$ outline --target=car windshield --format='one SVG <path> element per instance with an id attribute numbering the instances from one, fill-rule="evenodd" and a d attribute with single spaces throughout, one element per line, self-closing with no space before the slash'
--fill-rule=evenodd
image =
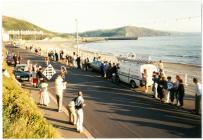
<path id="1" fill-rule="evenodd" d="M 15 68 L 17 69 L 15 70 L 20 71 L 24 71 L 25 67 L 26 66 L 20 66 Z"/>

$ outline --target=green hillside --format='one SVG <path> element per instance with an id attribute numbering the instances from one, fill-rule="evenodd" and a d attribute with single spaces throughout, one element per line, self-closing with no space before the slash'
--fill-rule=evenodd
<path id="1" fill-rule="evenodd" d="M 43 31 L 44 35 L 44 37 L 50 37 L 57 36 L 64 37 L 68 37 L 71 35 L 59 33 L 49 31 L 38 26 L 26 21 L 10 17 L 6 16 L 3 16 L 2 19 L 2 24 L 5 31 L 12 30 L 26 30 L 39 31 Z"/>
<path id="2" fill-rule="evenodd" d="M 87 37 L 135 37 L 152 36 L 161 36 L 170 35 L 170 33 L 168 32 L 166 32 L 155 30 L 150 29 L 146 28 L 131 26 L 126 26 L 122 27 L 113 29 L 105 30 L 99 30 L 91 31 L 80 33 L 80 36 Z"/>

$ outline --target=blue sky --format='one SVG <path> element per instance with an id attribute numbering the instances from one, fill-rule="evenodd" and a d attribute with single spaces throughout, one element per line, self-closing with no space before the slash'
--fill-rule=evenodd
<path id="1" fill-rule="evenodd" d="M 101 29 L 107 29 L 129 25 L 133 26 L 144 27 L 161 30 L 168 31 L 195 32 L 201 32 L 201 0 L 155 0 L 118 0 L 3 0 L 3 7 L 2 11 L 3 15 L 14 17 L 26 20 L 49 30 L 59 32 L 75 32 L 76 26 L 75 19 L 78 18 L 78 24 L 79 32 L 90 30 Z"/>

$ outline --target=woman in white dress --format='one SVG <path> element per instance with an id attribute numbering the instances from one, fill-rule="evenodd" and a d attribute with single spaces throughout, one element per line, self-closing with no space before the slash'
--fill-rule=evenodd
<path id="1" fill-rule="evenodd" d="M 40 104 L 43 105 L 48 106 L 48 105 L 50 101 L 47 88 L 48 86 L 48 85 L 45 81 L 45 79 L 43 79 L 41 84 L 40 85 Z"/>

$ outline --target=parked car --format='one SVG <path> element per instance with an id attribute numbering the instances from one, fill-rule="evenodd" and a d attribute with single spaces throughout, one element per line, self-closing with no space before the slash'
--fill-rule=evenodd
<path id="1" fill-rule="evenodd" d="M 16 43 L 15 41 L 13 44 L 14 49 L 15 48 L 19 48 L 20 47 L 20 43 L 18 42 Z"/>
<path id="2" fill-rule="evenodd" d="M 31 75 L 27 70 L 26 72 L 27 68 L 26 69 L 27 65 L 28 64 L 17 64 L 14 70 L 14 74 L 17 80 L 22 81 L 29 81 L 31 76 Z"/>
<path id="3" fill-rule="evenodd" d="M 100 72 L 100 67 L 102 63 L 101 61 L 92 61 L 94 62 L 90 62 L 89 65 L 89 66 L 92 70 L 93 71 Z"/>

